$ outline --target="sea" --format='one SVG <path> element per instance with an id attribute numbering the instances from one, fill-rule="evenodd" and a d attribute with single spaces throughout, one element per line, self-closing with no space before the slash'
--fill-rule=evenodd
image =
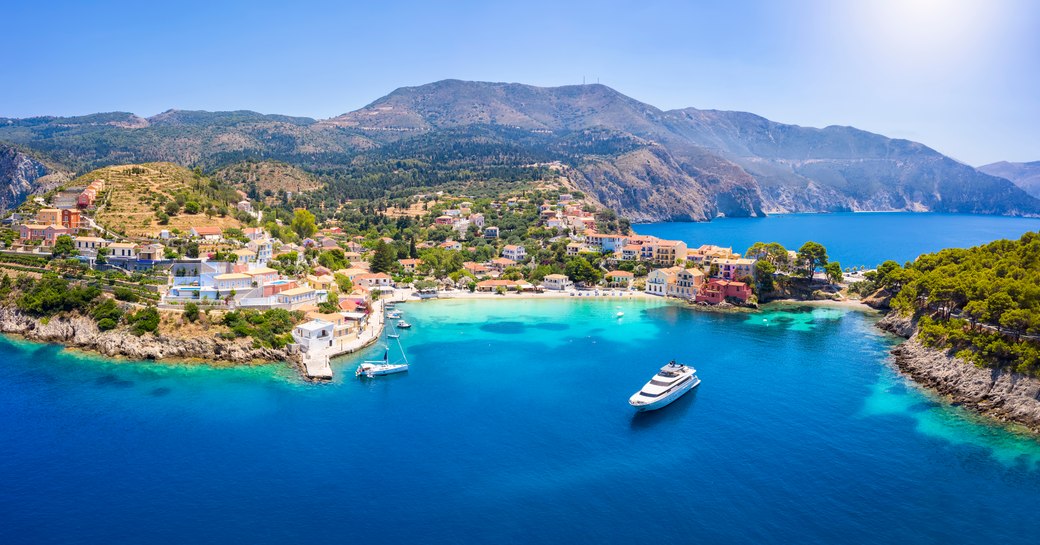
<path id="1" fill-rule="evenodd" d="M 1016 239 L 1026 232 L 1040 230 L 1040 219 L 979 215 L 893 212 L 850 213 L 773 215 L 761 218 L 720 218 L 710 222 L 638 224 L 632 227 L 637 233 L 656 236 L 661 238 L 682 240 L 695 247 L 706 244 L 732 248 L 736 253 L 743 253 L 756 242 L 778 242 L 790 250 L 796 250 L 807 241 L 815 241 L 825 245 L 831 260 L 840 262 L 843 267 L 874 267 L 887 260 L 894 260 L 901 264 L 914 259 L 922 254 L 955 247 L 969 247 L 1004 238 Z"/>
<path id="2" fill-rule="evenodd" d="M 130 543 L 640 543 L 852 543 L 1035 544 L 1040 530 L 1040 439 L 978 417 L 920 389 L 893 371 L 887 352 L 899 341 L 874 327 L 877 315 L 846 308 L 790 304 L 768 306 L 761 312 L 712 313 L 687 309 L 658 299 L 589 297 L 534 300 L 503 298 L 429 301 L 399 305 L 414 327 L 388 343 L 390 361 L 409 361 L 409 373 L 359 381 L 352 372 L 363 359 L 383 357 L 383 345 L 333 361 L 336 380 L 322 385 L 303 382 L 288 366 L 223 367 L 116 360 L 0 336 L 0 542 L 7 544 Z M 702 384 L 660 412 L 634 413 L 626 400 L 672 358 L 697 367 Z M 948 245 L 949 232 L 936 233 L 932 216 L 875 215 L 912 226 L 920 218 L 916 245 L 891 248 L 897 255 Z M 826 228 L 805 217 L 797 219 L 840 249 L 831 216 L 820 216 Z M 991 218 L 947 217 L 972 233 L 1001 224 Z M 1019 236 L 1024 223 L 1009 218 L 995 238 Z M 871 244 L 859 227 L 848 230 L 861 246 Z M 683 226 L 638 226 L 640 232 Z M 875 260 L 872 254 L 850 254 L 852 259 Z"/>

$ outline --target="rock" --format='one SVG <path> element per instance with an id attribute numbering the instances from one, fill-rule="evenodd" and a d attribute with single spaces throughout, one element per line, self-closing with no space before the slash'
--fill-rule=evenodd
<path id="1" fill-rule="evenodd" d="M 66 346 L 95 351 L 106 356 L 142 360 L 191 359 L 242 364 L 260 361 L 267 362 L 290 361 L 290 354 L 286 350 L 254 348 L 248 339 L 226 340 L 210 337 L 179 337 L 147 334 L 138 337 L 126 330 L 100 331 L 92 319 L 78 315 L 63 315 L 45 319 L 38 319 L 9 308 L 0 308 L 0 332 L 18 334 L 35 341 L 60 343 Z"/>
<path id="2" fill-rule="evenodd" d="M 876 325 L 881 329 L 902 337 L 908 339 L 914 334 L 916 326 L 916 320 L 911 316 L 904 316 L 897 312 L 892 311 L 886 314 Z"/>
<path id="3" fill-rule="evenodd" d="M 1040 379 L 1004 370 L 988 368 L 979 368 L 949 353 L 925 346 L 914 336 L 891 351 L 898 368 L 918 383 L 949 397 L 954 404 L 959 404 L 1001 421 L 1020 424 L 1040 434 Z"/>

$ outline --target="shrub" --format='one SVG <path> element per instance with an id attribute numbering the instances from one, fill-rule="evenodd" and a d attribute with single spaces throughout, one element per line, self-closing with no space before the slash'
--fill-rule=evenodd
<path id="1" fill-rule="evenodd" d="M 198 305 L 193 302 L 188 302 L 184 308 L 184 316 L 188 321 L 193 323 L 197 321 L 199 317 L 199 309 Z"/>
<path id="2" fill-rule="evenodd" d="M 136 302 L 139 300 L 139 296 L 134 291 L 126 287 L 121 286 L 114 288 L 113 293 L 116 299 L 127 302 Z"/>

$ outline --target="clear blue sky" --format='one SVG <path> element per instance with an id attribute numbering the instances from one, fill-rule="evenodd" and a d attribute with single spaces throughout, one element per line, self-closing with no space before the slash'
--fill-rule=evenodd
<path id="1" fill-rule="evenodd" d="M 974 166 L 997 160 L 1040 161 L 1040 4 L 1024 0 L 810 0 L 727 2 L 540 2 L 377 2 L 198 2 L 40 2 L 9 2 L 4 9 L 0 42 L 5 79 L 0 88 L 0 116 L 70 115 L 119 110 L 149 116 L 170 108 L 217 110 L 240 109 L 322 118 L 356 109 L 397 88 L 449 78 L 518 82 L 546 86 L 599 81 L 637 99 L 665 109 L 691 107 L 752 111 L 777 121 L 810 126 L 850 125 L 892 136 L 918 140 Z"/>

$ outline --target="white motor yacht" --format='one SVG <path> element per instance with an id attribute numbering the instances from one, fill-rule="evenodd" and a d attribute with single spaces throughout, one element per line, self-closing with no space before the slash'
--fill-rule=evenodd
<path id="1" fill-rule="evenodd" d="M 676 363 L 674 360 L 662 368 L 642 389 L 630 398 L 629 403 L 639 411 L 647 411 L 659 409 L 671 403 L 693 388 L 699 385 L 701 381 L 697 376 L 695 368 Z"/>
<path id="2" fill-rule="evenodd" d="M 396 326 L 401 329 L 407 329 L 412 327 L 411 324 L 402 319 L 397 322 Z"/>
<path id="3" fill-rule="evenodd" d="M 387 318 L 392 319 L 400 319 L 402 315 L 400 311 L 396 310 L 391 311 L 387 312 Z"/>

